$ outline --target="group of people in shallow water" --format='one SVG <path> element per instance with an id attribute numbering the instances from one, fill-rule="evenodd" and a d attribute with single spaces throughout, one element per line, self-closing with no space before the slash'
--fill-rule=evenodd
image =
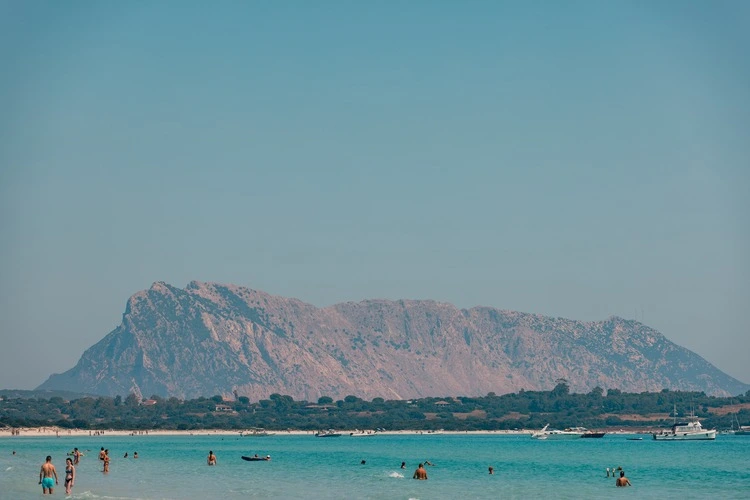
<path id="1" fill-rule="evenodd" d="M 52 494 L 56 485 L 59 484 L 57 473 L 55 467 L 51 461 L 51 456 L 47 456 L 45 462 L 41 467 L 39 481 L 43 488 L 43 494 Z M 73 487 L 75 483 L 76 473 L 75 465 L 77 465 L 82 455 L 76 447 L 71 454 L 73 458 L 66 458 L 65 481 L 66 494 L 70 495 Z M 619 476 L 616 480 L 616 486 L 621 487 L 632 486 L 621 467 L 611 469 L 607 466 L 606 471 L 607 477 L 616 477 L 619 470 Z M 419 464 L 413 475 L 413 479 L 420 480 L 428 480 L 428 475 L 424 465 L 434 466 L 434 464 L 426 460 Z M 99 460 L 103 462 L 103 473 L 109 472 L 109 450 L 102 447 L 99 454 Z M 207 459 L 207 465 L 212 466 L 217 465 L 217 457 L 210 449 Z M 489 465 L 488 470 L 490 475 L 494 475 L 494 468 Z M 401 469 L 406 469 L 406 462 L 401 462 Z M 133 458 L 138 458 L 138 453 L 134 451 Z M 363 460 L 360 462 L 363 466 L 367 462 Z M 126 451 L 124 458 L 129 457 Z"/>
<path id="2" fill-rule="evenodd" d="M 632 486 L 628 478 L 626 477 L 622 467 L 617 467 L 616 470 L 613 466 L 611 469 L 611 477 L 617 477 L 616 481 L 616 486 L 621 487 Z M 608 466 L 606 469 L 606 476 L 610 478 L 610 469 Z M 616 475 L 619 470 L 619 477 Z"/>
<path id="3" fill-rule="evenodd" d="M 52 456 L 47 456 L 45 462 L 40 468 L 39 483 L 43 489 L 43 494 L 53 494 L 55 488 L 59 483 L 58 475 L 55 467 L 52 463 Z M 66 494 L 70 495 L 76 479 L 76 466 L 80 461 L 80 457 L 83 455 L 76 446 L 72 452 L 68 453 L 71 457 L 66 457 L 66 463 L 64 484 Z M 110 459 L 109 454 L 109 450 L 102 447 L 99 453 L 99 459 L 103 464 L 103 468 L 102 472 L 108 473 Z M 138 452 L 133 452 L 133 458 L 138 458 Z M 126 451 L 124 458 L 129 457 Z"/>
<path id="4" fill-rule="evenodd" d="M 47 456 L 45 463 L 41 466 L 39 478 L 39 484 L 42 485 L 43 490 L 43 494 L 52 494 L 59 481 L 56 469 L 52 462 L 51 456 Z M 67 495 L 70 495 L 76 479 L 76 470 L 73 463 L 73 459 L 69 457 L 66 460 L 65 477 L 64 481 L 65 491 Z"/>

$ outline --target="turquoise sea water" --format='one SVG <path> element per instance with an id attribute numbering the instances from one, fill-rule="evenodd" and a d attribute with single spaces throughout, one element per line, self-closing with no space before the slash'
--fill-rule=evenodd
<path id="1" fill-rule="evenodd" d="M 603 438 L 568 441 L 536 441 L 527 436 L 431 434 L 383 435 L 361 438 L 316 438 L 311 435 L 279 435 L 264 437 L 215 436 L 39 437 L 14 437 L 0 439 L 0 499 L 21 499 L 42 497 L 37 475 L 46 455 L 51 455 L 61 477 L 55 497 L 65 497 L 63 484 L 65 456 L 75 446 L 86 452 L 77 469 L 78 478 L 71 498 L 102 499 L 185 499 L 285 498 L 380 499 L 616 498 L 750 498 L 750 436 L 720 435 L 715 441 L 693 442 L 655 442 L 646 435 L 642 441 L 628 441 L 625 435 L 608 435 Z M 634 486 L 616 489 L 613 478 L 606 478 L 605 468 L 622 466 Z M 410 478 L 419 462 L 428 460 L 436 465 L 427 467 L 429 481 L 415 481 Z M 105 476 L 96 455 L 101 446 L 110 449 L 111 471 Z M 241 455 L 272 455 L 271 462 L 244 462 Z M 219 459 L 216 467 L 206 466 L 207 452 L 212 449 Z M 123 458 L 125 451 L 131 456 L 137 450 L 140 459 Z M 494 475 L 487 474 L 490 464 L 496 470 Z M 403 460 L 408 468 L 399 469 Z"/>

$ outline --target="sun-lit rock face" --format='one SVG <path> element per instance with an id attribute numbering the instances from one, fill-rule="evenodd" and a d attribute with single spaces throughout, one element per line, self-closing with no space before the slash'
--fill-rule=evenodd
<path id="1" fill-rule="evenodd" d="M 443 302 L 402 300 L 398 301 L 372 300 L 320 308 L 295 300 L 232 285 L 192 282 L 183 290 L 158 281 L 149 289 L 136 293 L 128 300 L 122 324 L 85 352 L 76 366 L 65 373 L 52 375 L 39 389 L 58 389 L 106 395 L 125 395 L 131 392 L 188 398 L 236 393 L 256 401 L 277 393 L 315 402 L 320 396 L 401 399 L 430 396 L 472 396 L 554 388 L 557 379 L 565 378 L 572 392 L 587 392 L 595 387 L 628 391 L 695 390 L 718 395 L 744 394 L 750 387 L 728 376 L 696 354 L 667 340 L 662 334 L 638 322 L 613 317 L 601 322 L 583 322 L 483 307 L 462 310 Z"/>

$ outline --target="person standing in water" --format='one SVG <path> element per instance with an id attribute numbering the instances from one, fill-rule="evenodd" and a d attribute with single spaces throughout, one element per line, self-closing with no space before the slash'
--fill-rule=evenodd
<path id="1" fill-rule="evenodd" d="M 51 456 L 47 456 L 45 463 L 41 466 L 39 480 L 39 484 L 41 484 L 43 488 L 43 494 L 52 494 L 55 486 L 59 482 L 55 466 L 51 463 Z"/>
<path id="2" fill-rule="evenodd" d="M 207 459 L 207 463 L 209 466 L 213 466 L 217 464 L 217 459 L 215 454 L 213 454 L 213 451 L 209 451 L 209 453 Z"/>
<path id="3" fill-rule="evenodd" d="M 427 480 L 428 476 L 423 464 L 424 463 L 420 463 L 414 473 L 413 478 L 414 479 L 423 480 Z"/>
<path id="4" fill-rule="evenodd" d="M 625 477 L 624 471 L 620 471 L 620 477 L 617 479 L 616 484 L 617 487 L 624 487 L 631 486 L 631 484 L 627 477 Z"/>
<path id="5" fill-rule="evenodd" d="M 72 487 L 74 486 L 76 473 L 75 467 L 71 458 L 66 458 L 65 481 L 65 490 L 67 495 L 71 494 Z"/>

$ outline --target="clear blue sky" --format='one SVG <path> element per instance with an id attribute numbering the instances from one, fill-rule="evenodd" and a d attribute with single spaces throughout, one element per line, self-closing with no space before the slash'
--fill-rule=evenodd
<path id="1" fill-rule="evenodd" d="M 190 2 L 0 1 L 0 388 L 33 388 L 53 373 L 70 369 L 86 349 L 119 324 L 128 296 L 160 280 L 182 287 L 192 280 L 228 282 L 322 305 L 373 298 L 437 299 L 465 307 L 480 305 L 586 320 L 601 320 L 613 315 L 640 319 L 744 382 L 750 382 L 750 339 L 746 312 L 750 303 L 750 3 L 741 1 L 531 2 L 470 1 L 356 2 Z"/>

